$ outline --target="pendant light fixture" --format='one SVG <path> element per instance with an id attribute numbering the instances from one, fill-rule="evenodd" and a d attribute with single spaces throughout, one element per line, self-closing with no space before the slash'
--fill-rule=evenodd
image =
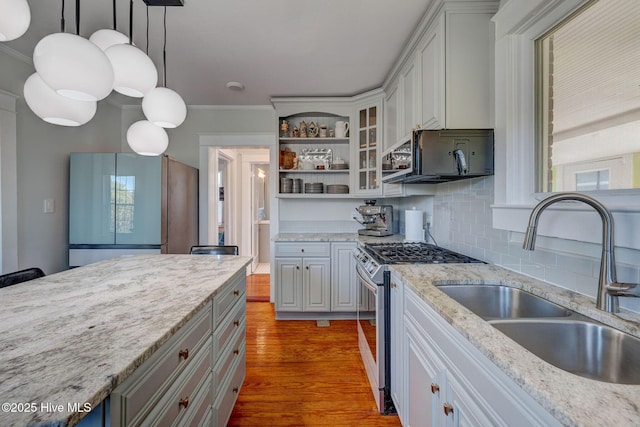
<path id="1" fill-rule="evenodd" d="M 120 93 L 128 96 L 140 98 L 156 86 L 158 80 L 158 76 L 156 68 L 153 62 L 144 52 L 133 45 L 133 0 L 130 0 L 130 9 L 129 44 L 116 44 L 106 49 L 105 53 L 112 64 L 115 78 L 114 81 L 114 90 Z"/>
<path id="2" fill-rule="evenodd" d="M 33 73 L 26 81 L 24 87 L 24 98 L 27 104 L 34 113 L 46 122 L 53 124 L 64 126 L 79 126 L 85 124 L 93 118 L 97 109 L 97 101 L 80 101 L 64 97 L 58 94 L 45 84 L 37 73 Z"/>
<path id="3" fill-rule="evenodd" d="M 30 24 L 31 18 L 30 9 L 27 0 L 0 0 L 0 11 L 3 11 L 0 15 L 0 42 L 10 41 L 18 38 L 26 32 Z"/>
<path id="4" fill-rule="evenodd" d="M 54 33 L 43 38 L 34 48 L 33 61 L 36 70 L 44 82 L 58 94 L 70 98 L 83 101 L 96 101 L 107 97 L 113 88 L 114 78 L 113 69 L 109 60 L 103 51 L 93 43 L 79 35 L 80 7 L 80 0 L 76 0 L 76 35 L 64 33 Z M 62 2 L 64 12 L 64 0 Z"/>
<path id="5" fill-rule="evenodd" d="M 168 133 L 161 127 L 157 126 L 147 120 L 143 120 L 134 123 L 130 126 L 127 132 L 127 142 L 131 149 L 138 154 L 146 156 L 157 156 L 162 154 L 168 147 Z"/>
<path id="6" fill-rule="evenodd" d="M 89 39 L 92 43 L 96 44 L 103 52 L 110 47 L 117 44 L 123 44 L 128 43 L 129 39 L 127 36 L 117 30 L 116 1 L 117 0 L 113 0 L 113 29 L 102 29 L 98 30 L 91 35 Z"/>
<path id="7" fill-rule="evenodd" d="M 186 118 L 187 110 L 185 102 L 178 93 L 166 87 L 167 76 L 166 67 L 166 6 L 164 6 L 164 34 L 163 57 L 163 87 L 157 87 L 149 91 L 142 100 L 142 108 L 145 115 L 149 121 L 158 126 L 166 128 L 174 128 L 182 124 Z"/>

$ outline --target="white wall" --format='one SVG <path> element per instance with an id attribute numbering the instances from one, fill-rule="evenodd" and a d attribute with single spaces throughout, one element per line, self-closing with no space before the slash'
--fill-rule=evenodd
<path id="1" fill-rule="evenodd" d="M 120 150 L 120 109 L 105 101 L 99 102 L 97 114 L 91 122 L 78 128 L 70 128 L 47 124 L 32 113 L 22 98 L 24 81 L 35 71 L 29 59 L 12 53 L 4 46 L 0 51 L 0 89 L 20 96 L 16 104 L 17 164 L 18 243 L 16 250 L 18 258 L 18 268 L 39 267 L 48 275 L 68 268 L 68 199 L 69 153 L 76 151 L 116 152 Z M 43 203 L 48 197 L 55 200 L 55 213 L 43 214 Z"/>

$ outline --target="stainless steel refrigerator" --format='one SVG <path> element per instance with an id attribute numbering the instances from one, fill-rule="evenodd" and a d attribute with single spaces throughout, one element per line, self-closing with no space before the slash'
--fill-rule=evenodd
<path id="1" fill-rule="evenodd" d="M 198 243 L 198 169 L 179 162 L 166 156 L 150 157 L 127 153 L 70 153 L 69 237 L 69 266 L 73 267 L 123 255 L 146 253 L 188 253 L 191 246 Z"/>

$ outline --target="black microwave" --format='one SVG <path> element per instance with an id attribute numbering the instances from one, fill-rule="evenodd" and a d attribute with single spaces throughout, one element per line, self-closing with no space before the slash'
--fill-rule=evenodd
<path id="1" fill-rule="evenodd" d="M 493 175 L 494 171 L 494 133 L 492 129 L 457 129 L 435 130 L 419 129 L 413 131 L 411 137 L 399 143 L 382 153 L 382 182 L 387 183 L 435 183 Z"/>

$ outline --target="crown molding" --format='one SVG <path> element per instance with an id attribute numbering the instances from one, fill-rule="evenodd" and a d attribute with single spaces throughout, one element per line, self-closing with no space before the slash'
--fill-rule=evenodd
<path id="1" fill-rule="evenodd" d="M 29 65 L 33 66 L 33 60 L 32 58 L 21 53 L 16 50 L 11 48 L 4 44 L 0 43 L 0 51 L 5 53 L 10 56 L 14 57 L 16 59 Z"/>

